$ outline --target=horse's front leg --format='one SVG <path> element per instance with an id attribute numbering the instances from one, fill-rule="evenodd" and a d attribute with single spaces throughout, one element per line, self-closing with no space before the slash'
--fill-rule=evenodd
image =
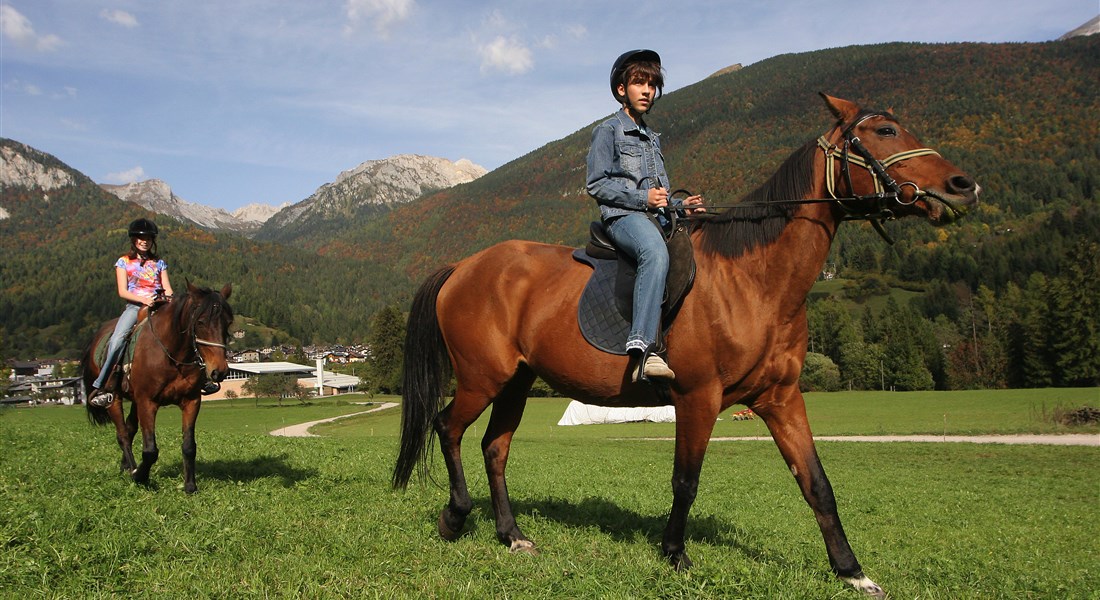
<path id="1" fill-rule="evenodd" d="M 673 504 L 663 537 L 662 552 L 676 570 L 686 570 L 693 565 L 686 552 L 685 535 L 688 514 L 696 496 L 702 464 L 709 441 L 720 407 L 706 398 L 691 399 L 686 398 L 676 403 L 676 437 L 675 456 L 672 480 Z"/>
<path id="2" fill-rule="evenodd" d="M 761 398 L 752 408 L 765 422 L 784 459 L 795 478 L 805 499 L 813 511 L 823 536 L 832 570 L 843 581 L 868 595 L 878 598 L 887 597 L 882 589 L 874 582 L 865 576 L 846 537 L 838 512 L 834 494 L 816 451 L 808 422 L 803 396 L 795 386 Z"/>
<path id="3" fill-rule="evenodd" d="M 135 482 L 142 484 L 147 484 L 152 466 L 158 460 L 159 452 L 156 441 L 155 428 L 155 421 L 158 405 L 148 399 L 140 400 L 135 397 L 134 401 L 136 408 L 138 421 L 142 436 L 142 460 L 133 472 L 132 477 Z"/>
<path id="4" fill-rule="evenodd" d="M 182 414 L 182 450 L 184 485 L 184 491 L 189 494 L 198 490 L 195 479 L 195 460 L 197 452 L 195 437 L 195 426 L 201 404 L 201 396 L 193 399 L 182 401 L 180 407 Z"/>
<path id="5" fill-rule="evenodd" d="M 534 376 L 526 380 L 526 387 L 520 382 L 513 382 L 507 391 L 494 401 L 491 417 L 485 434 L 482 441 L 482 449 L 496 524 L 497 538 L 513 552 L 525 552 L 537 555 L 534 544 L 519 529 L 513 514 L 507 487 L 505 473 L 511 441 L 523 415 L 527 399 L 526 395 Z"/>

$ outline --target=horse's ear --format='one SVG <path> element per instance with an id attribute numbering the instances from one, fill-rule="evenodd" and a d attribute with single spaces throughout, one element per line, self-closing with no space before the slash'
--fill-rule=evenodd
<path id="1" fill-rule="evenodd" d="M 190 281 L 189 279 L 185 278 L 186 288 L 187 289 L 189 293 L 195 292 L 197 289 Z"/>
<path id="2" fill-rule="evenodd" d="M 230 296 L 232 291 L 232 286 L 228 283 L 221 289 L 221 294 L 222 298 L 227 300 Z"/>
<path id="3" fill-rule="evenodd" d="M 860 110 L 855 103 L 845 100 L 827 95 L 822 92 L 819 92 L 831 112 L 839 121 L 844 122 L 854 119 Z"/>

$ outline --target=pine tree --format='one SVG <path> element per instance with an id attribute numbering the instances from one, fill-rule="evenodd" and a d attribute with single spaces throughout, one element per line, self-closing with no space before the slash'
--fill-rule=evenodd
<path id="1" fill-rule="evenodd" d="M 400 393 L 405 327 L 405 320 L 401 310 L 393 305 L 381 309 L 372 316 L 369 341 L 372 356 L 371 367 L 371 379 L 378 390 L 384 393 Z"/>

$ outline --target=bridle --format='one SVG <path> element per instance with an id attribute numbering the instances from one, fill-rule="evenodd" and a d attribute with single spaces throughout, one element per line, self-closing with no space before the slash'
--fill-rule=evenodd
<path id="1" fill-rule="evenodd" d="M 830 198 L 790 199 L 771 200 L 764 202 L 747 202 L 721 206 L 713 205 L 699 205 L 704 208 L 721 208 L 725 209 L 754 208 L 778 205 L 836 203 L 845 213 L 841 220 L 865 220 L 871 223 L 877 233 L 890 245 L 895 241 L 886 233 L 883 223 L 896 218 L 895 206 L 908 206 L 925 197 L 934 198 L 956 214 L 961 212 L 957 207 L 935 192 L 923 190 L 914 182 L 897 183 L 886 171 L 889 167 L 908 159 L 929 155 L 940 156 L 938 152 L 930 148 L 917 148 L 896 153 L 881 160 L 875 158 L 854 133 L 854 129 L 870 117 L 889 117 L 886 112 L 869 112 L 863 114 L 842 130 L 843 143 L 839 146 L 828 141 L 823 134 L 817 140 L 817 145 L 824 152 L 827 190 Z M 838 196 L 836 190 L 836 170 L 835 163 L 840 160 L 840 172 L 850 194 L 853 189 L 851 165 L 867 169 L 874 184 L 875 192 L 867 195 Z M 913 198 L 907 202 L 902 200 L 902 189 L 907 186 L 914 188 Z M 709 217 L 690 214 L 687 219 Z M 677 190 L 674 194 L 687 190 Z M 857 202 L 860 206 L 851 206 Z"/>
<path id="2" fill-rule="evenodd" d="M 152 311 L 147 320 L 148 328 L 167 358 L 178 368 L 188 366 L 195 366 L 205 370 L 206 364 L 198 347 L 199 345 L 227 349 L 225 344 L 203 339 L 197 335 L 196 328 L 199 315 L 199 311 L 193 311 L 188 324 L 180 333 L 187 335 L 191 342 L 192 351 L 196 358 L 192 361 L 179 361 L 174 357 L 157 334 L 155 328 L 151 325 Z M 220 304 L 216 303 L 209 312 L 216 315 L 220 312 Z"/>
<path id="3" fill-rule="evenodd" d="M 883 223 L 896 217 L 891 205 L 908 206 L 925 196 L 932 196 L 950 206 L 942 197 L 920 189 L 918 185 L 912 182 L 897 183 L 887 172 L 888 167 L 907 159 L 930 155 L 941 156 L 938 152 L 930 148 L 919 148 L 896 153 L 881 160 L 875 158 L 854 133 L 854 129 L 871 117 L 888 117 L 886 113 L 870 112 L 861 116 L 842 131 L 843 145 L 839 147 L 820 135 L 816 143 L 824 151 L 826 179 L 826 188 L 830 196 L 845 212 L 843 220 L 867 220 L 887 243 L 893 244 L 894 240 L 886 233 Z M 852 181 L 850 164 L 865 168 L 871 176 L 875 190 L 874 194 L 852 197 L 837 197 L 836 192 L 836 180 L 834 162 L 840 157 L 840 170 L 849 191 L 854 189 Z M 902 190 L 903 186 L 911 186 L 915 192 L 909 203 L 902 200 Z M 854 200 L 871 203 L 871 210 L 853 208 L 848 204 Z M 858 156 L 852 156 L 851 150 Z"/>

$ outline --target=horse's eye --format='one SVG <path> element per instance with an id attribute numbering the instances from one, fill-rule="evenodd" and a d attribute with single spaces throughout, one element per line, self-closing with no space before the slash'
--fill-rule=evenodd
<path id="1" fill-rule="evenodd" d="M 884 125 L 879 127 L 876 131 L 877 135 L 884 137 L 897 137 L 897 130 L 892 126 Z"/>

